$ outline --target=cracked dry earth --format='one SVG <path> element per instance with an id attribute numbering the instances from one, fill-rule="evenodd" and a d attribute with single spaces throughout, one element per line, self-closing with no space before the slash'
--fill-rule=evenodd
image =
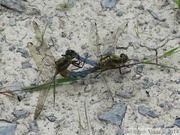
<path id="1" fill-rule="evenodd" d="M 118 27 L 127 22 L 128 26 L 120 36 L 115 46 L 115 54 L 126 53 L 130 59 L 140 60 L 162 54 L 171 49 L 180 46 L 180 25 L 176 19 L 176 12 L 172 9 L 176 6 L 171 0 L 149 0 L 145 1 L 135 0 L 121 0 L 117 1 L 113 4 L 107 0 L 88 0 L 90 1 L 71 0 L 70 2 L 74 4 L 73 8 L 57 10 L 56 5 L 65 2 L 62 0 L 55 0 L 51 1 L 47 0 L 30 0 L 26 1 L 22 1 L 26 8 L 21 12 L 3 5 L 0 10 L 0 84 L 2 88 L 0 91 L 7 90 L 23 86 L 28 86 L 34 83 L 38 75 L 36 65 L 27 47 L 28 42 L 37 43 L 32 25 L 32 21 L 36 21 L 39 25 L 41 30 L 45 29 L 45 24 L 49 24 L 45 33 L 45 39 L 49 46 L 50 50 L 57 60 L 69 48 L 74 50 L 82 56 L 87 53 L 90 58 L 97 60 L 95 41 L 95 28 L 93 24 L 96 22 L 99 40 L 98 43 L 102 54 L 112 49 L 111 46 Z M 85 79 L 74 83 L 68 83 L 56 88 L 56 103 L 54 108 L 53 103 L 53 95 L 51 89 L 46 100 L 44 108 L 36 122 L 33 121 L 34 112 L 39 94 L 39 92 L 27 93 L 22 93 L 15 97 L 11 97 L 7 95 L 0 95 L 0 134 L 31 135 L 110 135 L 133 134 L 176 134 L 180 133 L 180 72 L 172 69 L 164 68 L 153 65 L 137 65 L 132 67 L 121 69 L 124 74 L 120 74 L 118 69 L 106 71 L 94 78 L 95 74 L 88 75 Z M 160 63 L 179 68 L 180 66 L 180 52 L 157 61 Z M 137 27 L 137 23 L 139 34 L 135 33 Z M 113 95 L 114 101 L 111 100 Z"/>

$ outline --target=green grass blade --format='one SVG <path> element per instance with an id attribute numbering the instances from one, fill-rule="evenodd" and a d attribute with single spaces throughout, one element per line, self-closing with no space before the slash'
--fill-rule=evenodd
<path id="1" fill-rule="evenodd" d="M 180 51 L 180 47 L 175 47 L 177 48 L 174 48 L 166 52 L 162 55 L 151 59 L 142 61 L 143 64 L 147 64 L 157 59 L 163 58 L 171 55 Z M 179 49 L 179 50 L 178 51 L 178 49 Z"/>
<path id="2" fill-rule="evenodd" d="M 53 86 L 53 82 L 51 82 L 49 83 L 43 84 L 38 86 L 34 86 L 24 87 L 23 86 L 22 91 L 27 92 L 31 92 L 38 91 L 46 89 L 53 88 L 54 84 Z M 82 79 L 80 78 L 60 78 L 62 79 L 57 79 L 56 82 L 56 86 L 61 86 L 63 83 L 76 81 Z"/>
<path id="3" fill-rule="evenodd" d="M 74 78 L 69 77 L 65 78 L 57 79 L 56 82 L 59 83 L 71 82 L 83 79 L 81 78 Z"/>
<path id="4" fill-rule="evenodd" d="M 44 36 L 48 25 L 47 23 L 42 33 L 41 37 L 41 41 L 43 44 L 44 40 Z"/>

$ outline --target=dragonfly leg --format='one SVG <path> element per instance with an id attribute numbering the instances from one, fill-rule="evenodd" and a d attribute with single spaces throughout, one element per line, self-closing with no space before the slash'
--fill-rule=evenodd
<path id="1" fill-rule="evenodd" d="M 77 67 L 79 68 L 77 68 L 72 70 L 76 70 L 80 68 L 83 68 L 87 58 L 87 56 L 83 62 L 79 60 L 77 61 L 78 60 L 71 61 L 74 66 Z M 81 65 L 81 63 L 82 63 L 82 64 Z"/>

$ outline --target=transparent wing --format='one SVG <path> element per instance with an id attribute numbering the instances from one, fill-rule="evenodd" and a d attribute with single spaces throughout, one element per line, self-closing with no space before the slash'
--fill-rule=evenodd
<path id="1" fill-rule="evenodd" d="M 114 37 L 113 36 L 113 41 L 112 45 L 114 48 L 115 49 L 120 36 L 124 33 L 124 31 L 126 28 L 128 23 L 126 22 L 125 22 L 119 26 Z"/>
<path id="2" fill-rule="evenodd" d="M 38 69 L 39 73 L 37 80 L 37 84 L 39 85 L 43 83 L 46 83 L 52 81 L 52 74 L 54 70 L 53 66 L 49 65 L 54 63 L 53 58 L 54 60 L 54 58 L 48 47 L 48 46 L 44 40 L 37 24 L 34 20 L 33 22 L 33 27 L 35 32 L 36 38 L 39 43 L 39 46 L 37 46 L 33 45 L 30 41 L 27 45 L 28 48 L 31 54 L 31 55 L 35 62 Z M 44 106 L 45 101 L 48 94 L 49 88 L 48 89 L 40 91 L 40 93 L 37 104 L 35 110 L 34 115 L 34 119 L 35 121 L 38 117 Z"/>
<path id="3" fill-rule="evenodd" d="M 94 35 L 90 37 L 94 38 L 92 40 L 93 45 L 94 43 L 94 48 L 96 48 L 94 51 L 95 55 L 99 60 L 101 55 L 102 57 L 102 54 L 100 48 L 99 41 L 99 37 L 97 29 L 97 27 L 96 23 L 92 23 L 94 24 L 91 24 L 91 31 L 90 29 L 91 34 L 92 34 Z M 107 80 L 105 76 L 103 74 L 102 76 L 104 84 L 105 85 L 106 85 L 111 96 L 113 101 L 114 101 L 114 97 L 112 92 L 108 84 L 107 85 Z"/>
<path id="4" fill-rule="evenodd" d="M 47 71 L 45 67 L 42 63 L 42 58 L 44 58 L 40 55 L 38 53 L 36 49 L 33 45 L 33 44 L 29 42 L 28 44 L 28 48 L 31 54 L 31 55 L 33 58 L 39 71 L 39 74 L 37 79 L 37 83 L 39 86 L 42 82 L 43 83 L 47 82 L 47 78 L 49 78 L 49 76 L 47 76 L 49 71 Z M 48 94 L 48 90 L 50 89 L 48 89 L 44 90 L 40 91 L 40 92 L 37 104 L 35 110 L 34 116 L 34 120 L 36 120 L 38 117 L 43 108 L 44 104 L 45 101 Z"/>

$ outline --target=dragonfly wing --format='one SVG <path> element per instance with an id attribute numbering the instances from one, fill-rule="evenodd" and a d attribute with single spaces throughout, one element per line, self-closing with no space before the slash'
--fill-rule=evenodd
<path id="1" fill-rule="evenodd" d="M 54 75 L 51 74 L 55 71 L 52 64 L 54 64 L 54 58 L 51 52 L 48 47 L 47 43 L 43 40 L 42 35 L 40 31 L 39 27 L 35 21 L 33 21 L 33 26 L 35 33 L 37 41 L 41 44 L 38 46 L 34 46 L 30 41 L 27 45 L 28 48 L 30 52 L 32 57 L 35 62 L 39 72 L 39 77 L 38 75 L 37 83 L 38 85 L 44 83 L 51 82 Z M 37 105 L 36 106 L 34 114 L 34 120 L 36 120 L 41 112 L 44 106 L 45 101 L 48 94 L 49 89 L 50 87 L 45 90 L 40 91 L 40 92 Z"/>
<path id="2" fill-rule="evenodd" d="M 119 26 L 115 35 L 113 38 L 113 43 L 112 45 L 115 49 L 115 45 L 116 46 L 120 36 L 124 33 L 124 31 L 128 24 L 129 23 L 125 22 Z"/>
<path id="3" fill-rule="evenodd" d="M 34 120 L 36 120 L 40 114 L 44 106 L 45 101 L 49 91 L 49 89 L 45 89 L 47 90 L 42 90 L 39 95 L 38 101 L 35 109 L 34 116 Z"/>
<path id="4" fill-rule="evenodd" d="M 43 56 L 41 54 L 40 56 L 38 52 L 35 47 L 34 45 L 33 47 L 33 44 L 29 42 L 28 44 L 28 48 L 31 54 L 31 55 L 35 62 L 38 69 L 39 73 L 37 80 L 37 84 L 41 84 L 45 82 L 46 82 L 50 81 L 46 79 L 49 78 L 51 77 L 47 75 L 51 75 L 49 73 L 49 71 L 42 62 L 42 60 Z M 43 108 L 45 100 L 48 94 L 48 90 L 50 89 L 48 89 L 44 90 L 40 91 L 40 92 L 37 104 L 35 110 L 34 115 L 34 119 L 35 121 L 38 117 Z"/>

